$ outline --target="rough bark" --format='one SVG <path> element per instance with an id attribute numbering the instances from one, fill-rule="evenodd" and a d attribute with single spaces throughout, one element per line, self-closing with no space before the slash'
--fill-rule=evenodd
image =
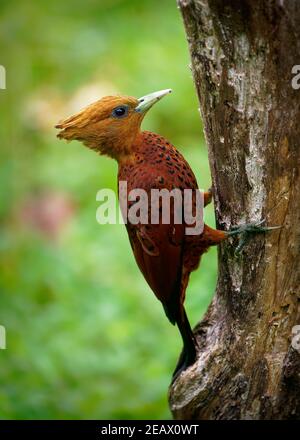
<path id="1" fill-rule="evenodd" d="M 195 330 L 200 347 L 198 361 L 175 381 L 169 392 L 170 408 L 177 419 L 300 419 L 300 354 L 292 345 L 292 328 L 300 323 L 300 118 L 300 91 L 292 88 L 292 67 L 300 63 L 300 2 L 296 0 L 246 0 L 240 1 L 218 0 L 178 0 L 184 22 L 191 55 L 194 80 L 199 98 L 207 143 L 214 191 L 215 210 L 218 229 L 228 229 L 233 225 L 259 221 L 265 218 L 268 225 L 285 225 L 282 229 L 272 233 L 258 234 L 249 241 L 239 257 L 233 255 L 237 240 L 231 240 L 220 246 L 218 283 L 214 299 L 205 317 Z"/>

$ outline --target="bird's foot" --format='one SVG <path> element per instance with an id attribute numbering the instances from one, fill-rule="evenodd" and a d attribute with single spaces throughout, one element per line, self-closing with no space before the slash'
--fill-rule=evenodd
<path id="1" fill-rule="evenodd" d="M 259 222 L 251 223 L 246 224 L 237 226 L 233 226 L 232 229 L 227 232 L 228 236 L 239 235 L 240 235 L 239 243 L 235 251 L 236 254 L 239 254 L 242 250 L 244 246 L 250 238 L 251 234 L 262 233 L 278 229 L 279 229 L 283 226 L 263 226 L 261 225 L 265 222 L 265 218 L 263 220 Z"/>
<path id="2" fill-rule="evenodd" d="M 265 232 L 281 228 L 283 226 L 272 226 L 268 227 L 266 226 L 262 226 L 262 225 L 265 221 L 265 219 L 261 220 L 263 221 L 253 223 L 249 223 L 242 225 L 233 226 L 231 230 L 227 231 L 229 236 L 244 233 L 258 233 Z"/>
<path id="3" fill-rule="evenodd" d="M 213 195 L 213 191 L 211 186 L 207 191 L 204 192 L 204 206 L 206 206 L 211 203 Z"/>

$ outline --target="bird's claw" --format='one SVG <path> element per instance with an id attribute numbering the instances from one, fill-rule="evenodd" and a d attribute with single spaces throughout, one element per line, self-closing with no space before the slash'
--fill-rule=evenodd
<path id="1" fill-rule="evenodd" d="M 236 235 L 246 233 L 260 233 L 278 229 L 282 228 L 282 225 L 278 226 L 261 226 L 265 221 L 265 219 L 261 220 L 263 221 L 253 223 L 249 223 L 242 225 L 238 225 L 232 226 L 232 228 L 228 231 L 228 235 L 230 236 L 232 235 Z"/>
<path id="2" fill-rule="evenodd" d="M 265 221 L 265 219 L 262 220 L 254 223 L 250 223 L 243 225 L 237 225 L 232 227 L 230 231 L 228 231 L 228 235 L 230 236 L 235 235 L 241 235 L 239 241 L 238 245 L 235 251 L 235 254 L 240 254 L 243 248 L 249 239 L 251 233 L 262 233 L 282 228 L 282 225 L 278 226 L 262 226 L 262 225 Z"/>
<path id="3" fill-rule="evenodd" d="M 206 206 L 211 203 L 213 196 L 213 191 L 211 186 L 207 191 L 204 192 L 204 206 Z"/>

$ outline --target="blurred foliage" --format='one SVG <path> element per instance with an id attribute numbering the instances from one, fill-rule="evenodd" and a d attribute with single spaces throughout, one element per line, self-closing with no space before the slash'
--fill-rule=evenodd
<path id="1" fill-rule="evenodd" d="M 21 1 L 1 0 L 0 63 L 7 69 L 7 91 L 0 90 L 1 123 L 0 214 L 1 229 L 0 236 L 0 323 L 7 328 L 7 350 L 0 350 L 0 418 L 102 419 L 170 418 L 167 402 L 167 388 L 181 348 L 181 342 L 177 329 L 170 325 L 161 307 L 136 267 L 123 225 L 98 225 L 95 219 L 97 190 L 102 187 L 116 188 L 116 164 L 107 158 L 97 156 L 77 143 L 66 144 L 57 140 L 53 126 L 61 118 L 106 94 L 113 92 L 137 96 L 168 87 L 175 90 L 150 112 L 144 122 L 144 128 L 163 134 L 179 147 L 192 166 L 202 189 L 210 186 L 207 158 L 189 64 L 189 56 L 181 18 L 175 1 L 125 0 Z M 202 261 L 202 268 L 192 275 L 187 297 L 187 311 L 194 326 L 206 309 L 214 291 L 216 273 L 216 251 L 212 250 Z M 213 209 L 209 206 L 206 213 L 206 222 L 214 226 Z M 48 225 L 48 213 L 54 223 Z M 47 211 L 49 199 L 53 210 Z"/>

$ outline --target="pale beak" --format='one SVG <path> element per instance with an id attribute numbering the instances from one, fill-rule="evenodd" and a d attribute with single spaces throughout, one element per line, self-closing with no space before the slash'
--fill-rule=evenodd
<path id="1" fill-rule="evenodd" d="M 158 91 L 142 97 L 138 99 L 139 103 L 135 109 L 135 111 L 142 113 L 143 113 L 150 109 L 152 106 L 166 95 L 172 92 L 172 90 L 170 89 L 166 89 L 164 90 Z"/>

